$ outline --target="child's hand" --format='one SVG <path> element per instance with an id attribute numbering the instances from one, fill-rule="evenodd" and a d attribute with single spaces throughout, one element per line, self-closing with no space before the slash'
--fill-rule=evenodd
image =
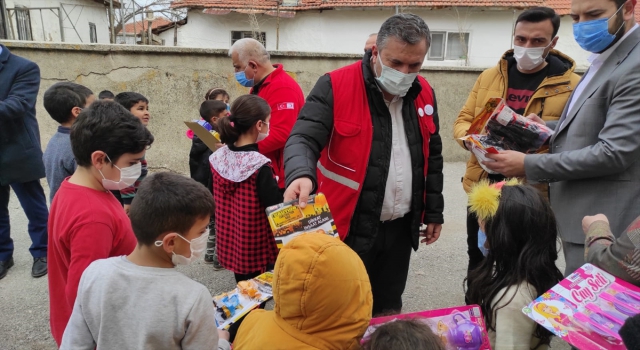
<path id="1" fill-rule="evenodd" d="M 127 215 L 129 215 L 130 207 L 132 205 L 128 204 L 125 204 L 124 206 L 124 210 Z"/>
<path id="2" fill-rule="evenodd" d="M 594 216 L 585 216 L 582 221 L 582 227 L 585 234 L 589 231 L 590 226 L 594 223 L 598 221 L 603 221 L 609 224 L 608 218 L 603 214 L 598 214 Z"/>
<path id="3" fill-rule="evenodd" d="M 218 331 L 219 339 L 224 339 L 228 341 L 229 341 L 230 337 L 230 333 L 228 331 L 219 329 L 216 331 Z"/>
<path id="4" fill-rule="evenodd" d="M 224 146 L 226 145 L 222 143 L 216 143 L 215 148 L 216 146 L 216 150 L 217 150 L 223 147 Z"/>

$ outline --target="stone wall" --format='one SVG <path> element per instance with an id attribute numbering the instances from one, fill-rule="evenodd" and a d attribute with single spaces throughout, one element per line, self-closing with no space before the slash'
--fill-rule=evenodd
<path id="1" fill-rule="evenodd" d="M 148 97 L 150 101 L 151 120 L 149 126 L 156 139 L 147 156 L 151 169 L 166 169 L 188 174 L 188 157 L 191 141 L 185 137 L 186 128 L 183 121 L 199 118 L 198 109 L 206 91 L 212 87 L 224 87 L 230 92 L 232 99 L 249 91 L 235 82 L 232 64 L 225 50 L 195 49 L 167 47 L 56 44 L 6 41 L 5 45 L 15 54 L 34 61 L 40 66 L 42 79 L 37 106 L 43 150 L 58 126 L 48 115 L 42 106 L 42 96 L 48 87 L 59 81 L 72 81 L 89 87 L 97 94 L 102 90 L 108 89 L 115 93 L 123 91 L 136 91 Z M 476 69 L 454 68 L 429 69 L 421 72 L 435 88 L 440 115 L 441 134 L 443 138 L 445 161 L 464 161 L 469 155 L 454 142 L 452 135 L 452 126 L 480 71 Z M 360 59 L 357 55 L 318 54 L 282 52 L 272 54 L 272 62 L 282 63 L 287 71 L 297 80 L 306 96 L 320 75 Z"/>

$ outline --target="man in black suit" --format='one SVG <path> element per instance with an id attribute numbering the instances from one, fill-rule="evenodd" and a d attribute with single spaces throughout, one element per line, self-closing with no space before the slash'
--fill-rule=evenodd
<path id="1" fill-rule="evenodd" d="M 13 266 L 13 242 L 10 236 L 10 220 L 8 206 L 11 188 L 15 192 L 29 221 L 28 229 L 32 242 L 30 251 L 34 259 L 32 270 L 32 277 L 41 277 L 47 274 L 47 234 L 48 212 L 45 195 L 39 180 L 45 176 L 38 124 L 36 119 L 35 106 L 40 83 L 40 68 L 33 62 L 12 54 L 5 45 L 0 45 L 0 107 L 0 279 L 6 276 L 8 269 Z"/>

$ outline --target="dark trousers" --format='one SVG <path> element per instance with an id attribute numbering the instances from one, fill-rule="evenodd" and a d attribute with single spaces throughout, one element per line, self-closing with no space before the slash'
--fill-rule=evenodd
<path id="1" fill-rule="evenodd" d="M 476 268 L 481 264 L 484 259 L 484 257 L 481 251 L 478 247 L 478 235 L 479 225 L 477 217 L 474 213 L 470 212 L 469 207 L 467 210 L 467 250 L 469 261 L 468 260 L 467 277 L 467 291 L 469 288 L 468 279 L 472 270 Z M 465 301 L 468 305 L 469 303 L 468 299 L 465 296 Z"/>
<path id="2" fill-rule="evenodd" d="M 391 221 L 380 223 L 377 236 L 373 246 L 369 251 L 360 255 L 365 266 L 371 283 L 373 298 L 373 316 L 385 314 L 401 313 L 402 307 L 402 295 L 404 291 L 407 279 L 412 248 L 412 239 L 410 229 L 410 214 L 405 217 Z"/>
<path id="3" fill-rule="evenodd" d="M 10 195 L 10 189 L 13 189 L 28 219 L 28 230 L 32 243 L 30 250 L 31 255 L 35 258 L 47 257 L 47 245 L 48 241 L 47 228 L 49 212 L 47 207 L 45 194 L 39 180 L 35 180 L 24 183 L 16 183 L 5 186 L 0 186 L 0 261 L 9 260 L 12 256 L 14 247 L 13 242 L 10 236 L 10 220 L 8 207 Z"/>

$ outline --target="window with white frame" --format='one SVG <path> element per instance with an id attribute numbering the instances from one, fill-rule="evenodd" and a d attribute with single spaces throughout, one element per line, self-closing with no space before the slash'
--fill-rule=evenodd
<path id="1" fill-rule="evenodd" d="M 89 22 L 90 39 L 90 43 L 96 43 L 98 42 L 97 37 L 96 27 L 95 23 Z"/>
<path id="2" fill-rule="evenodd" d="M 463 60 L 467 58 L 469 45 L 469 33 L 436 31 L 431 33 L 431 44 L 428 55 L 428 60 Z"/>
<path id="3" fill-rule="evenodd" d="M 244 38 L 253 38 L 253 33 L 250 31 L 231 31 L 231 45 L 232 45 L 237 41 Z M 264 32 L 260 32 L 258 38 L 254 38 L 260 42 L 266 47 L 266 33 Z"/>

